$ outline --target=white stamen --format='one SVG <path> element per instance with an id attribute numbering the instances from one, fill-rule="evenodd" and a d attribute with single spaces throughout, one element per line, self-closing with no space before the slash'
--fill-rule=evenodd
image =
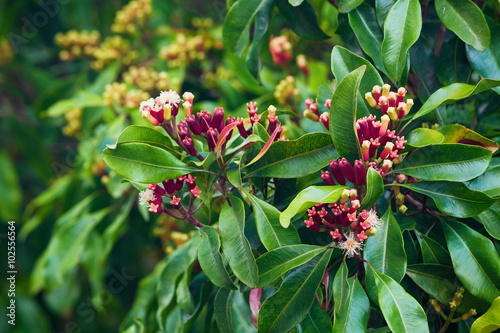
<path id="1" fill-rule="evenodd" d="M 146 190 L 140 192 L 139 195 L 139 204 L 145 206 L 149 208 L 150 206 L 149 200 L 150 201 L 154 201 L 156 198 L 154 194 L 154 191 L 150 189 L 146 189 Z"/>
<path id="2" fill-rule="evenodd" d="M 173 90 L 168 90 L 170 91 L 162 91 L 160 94 L 159 98 L 162 103 L 165 104 L 169 103 L 170 104 L 173 106 L 178 106 L 181 100 L 181 99 L 178 93 Z"/>
<path id="3" fill-rule="evenodd" d="M 374 209 L 370 209 L 372 210 L 368 211 L 368 218 L 364 221 L 370 223 L 371 226 L 377 228 L 375 229 L 380 229 L 383 225 L 383 221 L 379 218 L 375 210 Z"/>
<path id="4" fill-rule="evenodd" d="M 362 243 L 358 242 L 355 238 L 355 234 L 351 231 L 346 236 L 346 240 L 344 241 L 339 242 L 339 248 L 345 251 L 343 252 L 346 253 L 349 258 L 359 254 L 359 252 L 362 248 Z"/>

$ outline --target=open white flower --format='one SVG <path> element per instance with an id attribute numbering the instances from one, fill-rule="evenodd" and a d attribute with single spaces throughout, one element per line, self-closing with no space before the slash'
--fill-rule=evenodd
<path id="1" fill-rule="evenodd" d="M 351 230 L 346 236 L 346 240 L 344 241 L 339 242 L 339 248 L 343 250 L 344 252 L 349 258 L 359 254 L 359 252 L 362 248 L 362 243 L 357 241 L 355 237 L 356 237 L 354 233 Z"/>
<path id="2" fill-rule="evenodd" d="M 159 99 L 163 105 L 168 103 L 173 106 L 178 106 L 181 100 L 181 99 L 178 93 L 173 90 L 168 90 L 170 91 L 162 91 L 160 94 Z"/>
<path id="3" fill-rule="evenodd" d="M 139 204 L 145 206 L 149 208 L 150 206 L 150 205 L 149 201 L 153 201 L 156 199 L 154 193 L 154 191 L 150 189 L 146 189 L 146 190 L 140 192 L 139 195 Z"/>
<path id="4" fill-rule="evenodd" d="M 376 228 L 377 230 L 381 228 L 383 226 L 383 222 L 378 216 L 375 210 L 374 209 L 370 209 L 370 211 L 368 211 L 368 218 L 364 221 L 367 222 L 371 225 L 371 226 Z"/>
<path id="5" fill-rule="evenodd" d="M 140 104 L 140 112 L 150 111 L 148 110 L 154 107 L 153 106 L 155 105 L 155 102 L 153 98 L 151 98 L 146 101 L 142 101 Z"/>

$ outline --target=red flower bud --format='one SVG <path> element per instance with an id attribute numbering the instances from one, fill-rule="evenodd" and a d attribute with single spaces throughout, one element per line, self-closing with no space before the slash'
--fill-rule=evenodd
<path id="1" fill-rule="evenodd" d="M 379 139 L 380 138 L 375 138 L 377 139 L 370 139 L 370 146 L 369 153 L 369 157 L 372 158 L 375 156 L 377 148 L 380 146 Z"/>
<path id="2" fill-rule="evenodd" d="M 174 195 L 172 198 L 170 203 L 171 203 L 174 208 L 179 209 L 181 206 L 181 202 L 180 198 L 178 198 Z"/>
<path id="3" fill-rule="evenodd" d="M 360 125 L 361 131 L 363 135 L 364 140 L 369 140 L 371 137 L 371 133 L 368 127 L 367 121 L 366 118 L 362 118 L 357 121 L 358 124 Z"/>
<path id="4" fill-rule="evenodd" d="M 182 189 L 184 182 L 185 176 L 181 176 L 177 178 L 175 182 L 175 189 L 176 191 L 180 191 Z"/>
<path id="5" fill-rule="evenodd" d="M 306 108 L 308 108 L 308 110 L 313 103 L 314 105 L 314 100 L 310 98 L 308 98 L 307 100 L 306 98 L 304 105 L 305 103 Z"/>
<path id="6" fill-rule="evenodd" d="M 406 90 L 404 87 L 400 87 L 398 90 L 397 94 L 396 105 L 399 105 L 399 103 L 403 102 L 407 91 Z"/>
<path id="7" fill-rule="evenodd" d="M 327 99 L 325 102 L 325 106 L 329 111 L 331 108 L 331 99 Z"/>
<path id="8" fill-rule="evenodd" d="M 388 105 L 388 100 L 386 96 L 381 96 L 379 99 L 379 104 L 381 112 L 385 115 L 387 112 L 389 106 Z"/>
<path id="9" fill-rule="evenodd" d="M 375 85 L 372 90 L 373 95 L 375 100 L 376 101 L 378 102 L 381 96 L 382 90 L 382 89 L 379 85 Z"/>
<path id="10" fill-rule="evenodd" d="M 390 107 L 396 107 L 396 100 L 397 96 L 395 92 L 389 92 L 388 99 L 389 108 Z"/>
<path id="11" fill-rule="evenodd" d="M 248 134 L 245 128 L 244 123 L 242 118 L 238 117 L 236 120 L 237 124 L 237 127 L 240 134 L 243 138 L 247 138 L 248 136 Z"/>
<path id="12" fill-rule="evenodd" d="M 316 222 L 315 224 L 312 218 L 307 219 L 309 220 L 304 220 L 305 224 L 306 224 L 307 228 L 311 229 L 314 232 L 318 232 L 320 228 L 318 224 L 317 226 Z"/>
<path id="13" fill-rule="evenodd" d="M 172 194 L 175 192 L 175 185 L 174 180 L 170 179 L 168 179 L 162 182 L 162 183 L 167 193 Z"/>
<path id="14" fill-rule="evenodd" d="M 362 160 L 356 160 L 354 164 L 354 171 L 356 183 L 359 186 L 363 185 L 365 182 L 366 178 L 366 174 L 364 164 Z"/>
<path id="15" fill-rule="evenodd" d="M 324 112 L 320 117 L 319 119 L 323 124 L 328 131 L 329 129 L 329 114 L 328 112 Z"/>
<path id="16" fill-rule="evenodd" d="M 224 126 L 224 109 L 221 107 L 216 107 L 214 111 L 213 118 L 211 122 L 211 127 L 216 129 L 220 132 L 221 132 Z"/>
<path id="17" fill-rule="evenodd" d="M 236 120 L 233 116 L 229 115 L 226 120 L 226 126 L 230 124 L 235 122 Z M 227 136 L 226 138 L 226 142 L 230 140 L 232 136 L 233 132 L 232 130 Z"/>
<path id="18" fill-rule="evenodd" d="M 402 102 L 398 104 L 397 110 L 397 114 L 399 119 L 403 119 L 405 115 L 406 105 L 404 102 Z"/>
<path id="19" fill-rule="evenodd" d="M 218 135 L 217 130 L 213 128 L 209 128 L 207 132 L 207 141 L 209 148 L 210 149 L 214 149 L 216 145 L 218 137 Z"/>
<path id="20" fill-rule="evenodd" d="M 325 184 L 331 186 L 335 185 L 335 184 L 329 172 L 327 171 L 323 172 L 322 170 L 321 175 L 321 177 Z"/>
<path id="21" fill-rule="evenodd" d="M 196 177 L 194 177 L 190 174 L 189 173 L 185 180 L 187 186 L 189 190 L 195 189 L 196 183 L 195 184 Z"/>
<path id="22" fill-rule="evenodd" d="M 258 109 L 256 105 L 256 102 L 249 102 L 245 105 L 247 106 L 247 111 L 251 119 L 254 115 L 257 115 Z"/>
<path id="23" fill-rule="evenodd" d="M 330 160 L 329 166 L 331 173 L 337 182 L 337 183 L 341 185 L 345 185 L 347 183 L 346 182 L 338 163 L 337 160 L 332 160 L 331 162 Z"/>
<path id="24" fill-rule="evenodd" d="M 199 124 L 200 122 L 201 129 L 203 133 L 206 133 L 210 127 L 211 121 L 211 113 L 205 110 L 201 110 L 201 111 L 197 113 Z"/>
<path id="25" fill-rule="evenodd" d="M 355 181 L 355 177 L 353 169 L 351 165 L 347 159 L 343 158 L 339 161 L 339 165 L 340 169 L 345 177 L 349 182 L 354 183 Z"/>
<path id="26" fill-rule="evenodd" d="M 202 132 L 202 130 L 194 115 L 188 115 L 185 120 L 189 128 L 194 135 L 200 135 Z"/>
<path id="27" fill-rule="evenodd" d="M 148 187 L 148 189 L 152 190 L 160 196 L 161 196 L 165 195 L 166 191 L 162 188 L 156 184 L 150 184 Z"/>
<path id="28" fill-rule="evenodd" d="M 196 156 L 197 155 L 197 151 L 195 147 L 194 148 L 194 143 L 191 137 L 185 137 L 182 141 L 185 147 L 187 152 L 192 156 Z"/>

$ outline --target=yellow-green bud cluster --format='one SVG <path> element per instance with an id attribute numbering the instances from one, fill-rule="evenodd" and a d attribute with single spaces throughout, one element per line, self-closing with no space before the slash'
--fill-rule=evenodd
<path id="1" fill-rule="evenodd" d="M 81 31 L 71 30 L 66 33 L 57 33 L 55 37 L 55 41 L 58 46 L 62 48 L 59 55 L 62 61 L 71 61 L 80 58 L 93 58 L 95 53 L 99 46 L 100 42 L 100 33 L 97 31 L 91 31 L 83 30 Z"/>
<path id="2" fill-rule="evenodd" d="M 82 109 L 78 108 L 74 108 L 69 110 L 65 113 L 65 117 L 67 121 L 67 123 L 62 129 L 63 134 L 67 136 L 71 136 L 79 138 L 81 137 L 81 119 Z"/>
<path id="3" fill-rule="evenodd" d="M 111 107 L 116 105 L 122 107 L 131 108 L 135 108 L 139 106 L 142 101 L 149 99 L 150 95 L 145 91 L 136 89 L 128 90 L 127 85 L 123 83 L 119 83 L 115 82 L 106 86 L 103 96 L 105 104 Z"/>
<path id="4" fill-rule="evenodd" d="M 97 71 L 102 70 L 104 66 L 110 63 L 115 60 L 119 60 L 126 65 L 130 65 L 137 57 L 137 52 L 132 50 L 129 41 L 120 36 L 116 35 L 115 36 L 107 37 L 97 50 L 93 54 L 95 60 L 91 62 L 91 67 Z"/>
<path id="5" fill-rule="evenodd" d="M 286 78 L 280 81 L 276 88 L 274 92 L 274 96 L 280 105 L 285 106 L 288 102 L 293 103 L 295 97 L 299 97 L 299 91 L 295 87 L 295 78 L 292 76 L 287 76 Z"/>
<path id="6" fill-rule="evenodd" d="M 133 0 L 116 13 L 114 22 L 111 28 L 113 32 L 120 33 L 125 33 L 132 34 L 136 31 L 143 27 L 147 20 L 150 18 L 152 10 L 151 5 L 151 0 Z"/>
<path id="7" fill-rule="evenodd" d="M 134 86 L 142 90 L 150 93 L 157 92 L 165 90 L 166 91 L 171 89 L 171 85 L 169 81 L 168 74 L 165 72 L 157 72 L 145 66 L 137 67 L 131 66 L 128 71 L 123 74 L 123 78 L 124 82 L 132 86 Z"/>

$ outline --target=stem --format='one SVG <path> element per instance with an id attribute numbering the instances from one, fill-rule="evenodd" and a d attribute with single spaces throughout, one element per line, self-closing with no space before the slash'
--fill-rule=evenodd
<path id="1" fill-rule="evenodd" d="M 424 0 L 422 4 L 422 22 L 424 21 L 426 14 L 429 2 L 429 0 Z"/>
<path id="2" fill-rule="evenodd" d="M 445 28 L 444 24 L 441 24 L 439 31 L 438 39 L 436 43 L 436 46 L 434 50 L 434 55 L 435 53 L 436 57 L 439 57 L 442 45 L 446 31 L 446 26 Z"/>
<path id="3" fill-rule="evenodd" d="M 451 322 L 453 318 L 453 316 L 455 312 L 455 310 L 452 310 L 447 318 L 445 323 L 441 329 L 440 329 L 438 333 L 444 333 L 447 329 Z"/>
<path id="4" fill-rule="evenodd" d="M 195 226 L 200 228 L 206 226 L 195 218 L 190 214 L 181 206 L 178 209 L 181 214 L 190 222 Z"/>

